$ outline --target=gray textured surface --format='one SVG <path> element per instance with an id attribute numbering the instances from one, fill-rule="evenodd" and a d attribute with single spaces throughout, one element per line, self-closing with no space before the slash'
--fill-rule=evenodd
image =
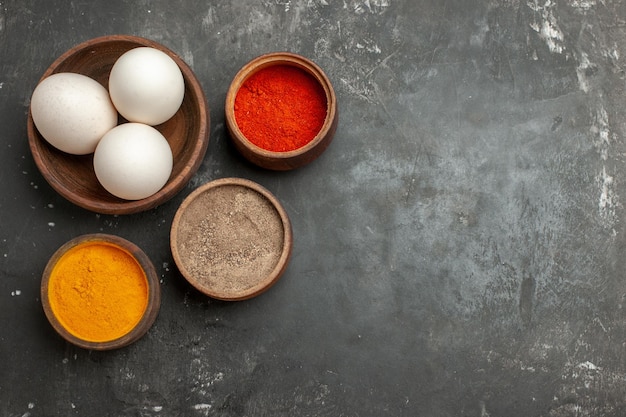
<path id="1" fill-rule="evenodd" d="M 626 412 L 625 238 L 624 234 L 625 156 L 624 56 L 626 52 L 626 4 L 618 0 L 439 0 L 155 1 L 63 2 L 13 0 L 0 2 L 0 161 L 0 415 L 5 416 L 493 416 L 623 416 Z M 120 217 L 97 215 L 72 206 L 55 193 L 40 176 L 28 151 L 25 125 L 30 94 L 42 72 L 63 51 L 84 40 L 112 32 L 145 36 L 169 46 L 191 65 L 204 86 L 211 109 L 211 143 L 204 163 L 188 187 L 170 202 L 148 213 Z M 232 304 L 212 301 L 196 293 L 177 273 L 168 248 L 169 227 L 178 203 L 200 183 L 226 176 L 242 176 L 266 185 L 284 204 L 294 224 L 294 256 L 285 277 L 269 292 L 253 300 Z M 64 344 L 44 319 L 39 298 L 40 275 L 48 258 L 61 244 L 81 233 L 108 232 L 133 240 L 149 254 L 162 278 L 163 306 L 153 329 L 136 344 L 115 352 L 88 352 Z M 280 50 L 298 52 L 316 61 L 332 79 L 339 100 L 340 124 L 334 141 L 322 157 L 305 168 L 285 173 L 269 173 L 246 164 L 231 146 L 224 126 L 223 103 L 229 82 L 242 65 L 259 54 Z"/>

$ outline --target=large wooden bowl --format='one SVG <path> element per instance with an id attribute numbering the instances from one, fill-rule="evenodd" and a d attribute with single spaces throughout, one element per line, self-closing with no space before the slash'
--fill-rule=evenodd
<path id="1" fill-rule="evenodd" d="M 27 122 L 27 131 L 30 149 L 36 165 L 48 183 L 61 195 L 76 205 L 95 212 L 105 214 L 131 214 L 151 209 L 169 200 L 185 186 L 199 167 L 207 150 L 210 121 L 209 110 L 202 87 L 189 66 L 177 55 L 163 45 L 141 37 L 122 35 L 110 35 L 89 40 L 70 49 L 53 62 L 43 75 L 40 81 L 54 73 L 65 72 L 73 72 L 89 76 L 108 88 L 109 73 L 116 60 L 124 53 L 133 48 L 144 46 L 156 48 L 168 54 L 180 67 L 185 83 L 185 94 L 183 102 L 179 110 L 171 119 L 156 127 L 167 139 L 173 152 L 174 162 L 172 173 L 168 181 L 160 191 L 149 197 L 139 200 L 124 200 L 114 196 L 105 190 L 98 181 L 93 168 L 93 154 L 82 156 L 71 155 L 58 150 L 49 144 L 36 129 L 30 111 Z M 120 116 L 120 123 L 125 121 Z"/>
<path id="2" fill-rule="evenodd" d="M 319 157 L 326 149 L 333 139 L 338 123 L 338 112 L 336 95 L 329 79 L 323 70 L 314 62 L 300 55 L 287 52 L 276 52 L 259 56 L 243 66 L 235 76 L 228 89 L 225 104 L 225 116 L 227 129 L 236 148 L 247 160 L 263 168 L 279 171 L 285 171 L 301 167 L 310 163 Z M 312 76 L 319 84 L 324 91 L 326 98 L 327 112 L 326 117 L 321 128 L 315 137 L 308 143 L 301 147 L 290 151 L 282 152 L 271 151 L 260 147 L 251 142 L 242 132 L 237 123 L 235 115 L 235 100 L 240 88 L 252 75 L 265 68 L 277 65 L 284 65 L 296 67 Z"/>

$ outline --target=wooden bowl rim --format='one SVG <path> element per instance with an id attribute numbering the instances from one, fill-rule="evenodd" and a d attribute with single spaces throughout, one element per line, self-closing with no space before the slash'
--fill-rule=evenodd
<path id="1" fill-rule="evenodd" d="M 284 160 L 293 158 L 307 153 L 324 141 L 327 135 L 332 134 L 333 123 L 336 119 L 337 107 L 337 99 L 332 83 L 321 67 L 311 60 L 301 55 L 290 52 L 273 52 L 258 56 L 247 63 L 237 72 L 230 85 L 226 97 L 225 116 L 231 132 L 237 141 L 249 151 L 267 159 Z M 327 114 L 321 129 L 313 139 L 304 146 L 290 151 L 282 152 L 271 151 L 258 146 L 248 140 L 238 127 L 234 112 L 234 104 L 237 93 L 245 81 L 255 73 L 263 69 L 275 65 L 291 65 L 303 70 L 315 78 L 325 91 L 327 103 Z"/>
<path id="2" fill-rule="evenodd" d="M 47 69 L 40 78 L 39 82 L 56 72 L 60 65 L 70 57 L 82 51 L 100 45 L 116 42 L 125 42 L 136 45 L 131 49 L 144 46 L 151 47 L 163 51 L 174 60 L 181 70 L 186 84 L 197 99 L 196 104 L 198 108 L 199 122 L 199 134 L 194 142 L 195 146 L 191 154 L 189 161 L 175 177 L 170 178 L 166 184 L 156 193 L 146 198 L 138 200 L 121 200 L 117 202 L 106 202 L 89 200 L 78 196 L 66 185 L 56 180 L 56 177 L 50 174 L 39 150 L 39 143 L 41 139 L 37 136 L 29 105 L 27 121 L 27 133 L 30 150 L 36 165 L 42 175 L 52 188 L 69 201 L 80 207 L 97 213 L 119 215 L 137 213 L 151 209 L 169 200 L 184 188 L 200 166 L 208 149 L 210 118 L 210 111 L 203 88 L 192 70 L 177 54 L 167 47 L 153 40 L 133 35 L 107 35 L 83 41 L 71 48 L 58 57 Z"/>
<path id="3" fill-rule="evenodd" d="M 115 235 L 99 233 L 79 235 L 65 243 L 56 250 L 50 258 L 43 272 L 40 290 L 41 300 L 44 312 L 51 325 L 62 338 L 76 346 L 90 350 L 111 350 L 126 346 L 136 341 L 146 334 L 157 318 L 160 309 L 161 297 L 161 291 L 159 279 L 154 266 L 152 262 L 142 249 L 132 242 Z M 148 287 L 148 303 L 142 317 L 135 327 L 128 333 L 116 339 L 103 342 L 95 342 L 84 340 L 72 334 L 62 325 L 53 312 L 49 303 L 48 286 L 52 270 L 61 257 L 73 248 L 88 243 L 102 243 L 112 245 L 133 257 L 145 273 Z"/>
<path id="4" fill-rule="evenodd" d="M 192 193 L 188 195 L 178 208 L 171 225 L 170 242 L 171 251 L 175 262 L 182 276 L 195 288 L 202 293 L 212 298 L 227 301 L 240 301 L 255 297 L 266 291 L 278 281 L 285 271 L 291 256 L 293 244 L 293 235 L 291 223 L 288 215 L 282 204 L 268 189 L 257 183 L 247 179 L 235 177 L 226 177 L 208 182 L 195 189 Z M 272 272 L 256 285 L 247 290 L 236 294 L 212 290 L 201 284 L 184 266 L 181 255 L 178 249 L 178 229 L 183 216 L 187 208 L 202 194 L 223 186 L 238 186 L 250 189 L 267 199 L 278 214 L 283 228 L 283 245 L 281 254 Z"/>

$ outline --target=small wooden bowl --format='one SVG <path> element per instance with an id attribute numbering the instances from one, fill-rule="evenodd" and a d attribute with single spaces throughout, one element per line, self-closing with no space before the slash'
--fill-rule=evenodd
<path id="1" fill-rule="evenodd" d="M 296 54 L 285 52 L 278 52 L 263 55 L 254 59 L 241 68 L 232 81 L 228 90 L 225 103 L 225 115 L 227 128 L 236 148 L 249 161 L 263 168 L 274 170 L 291 170 L 308 164 L 320 156 L 332 141 L 337 127 L 338 119 L 338 112 L 335 92 L 329 79 L 321 68 L 309 59 Z M 260 70 L 275 65 L 288 65 L 296 67 L 311 75 L 318 82 L 325 92 L 327 105 L 327 113 L 323 124 L 317 135 L 307 144 L 294 150 L 285 152 L 275 152 L 259 147 L 246 138 L 237 124 L 235 116 L 235 101 L 238 91 L 248 78 Z"/>
<path id="2" fill-rule="evenodd" d="M 40 81 L 54 73 L 65 72 L 73 72 L 89 76 L 108 88 L 109 73 L 116 60 L 124 53 L 131 49 L 142 46 L 153 47 L 166 53 L 177 63 L 182 72 L 185 83 L 185 94 L 183 102 L 177 113 L 168 121 L 155 127 L 167 138 L 173 153 L 174 163 L 170 178 L 163 188 L 155 194 L 144 199 L 131 201 L 118 198 L 106 191 L 98 181 L 93 168 L 93 154 L 81 156 L 71 155 L 58 150 L 52 146 L 40 135 L 35 126 L 30 111 L 27 122 L 27 131 L 30 149 L 36 165 L 48 183 L 61 195 L 76 205 L 95 212 L 105 214 L 130 214 L 151 209 L 169 200 L 185 186 L 199 167 L 207 150 L 210 121 L 209 110 L 201 85 L 188 65 L 171 50 L 153 41 L 135 36 L 111 35 L 89 40 L 72 48 L 56 59 L 43 75 Z M 120 123 L 125 121 L 120 116 Z"/>
<path id="3" fill-rule="evenodd" d="M 133 243 L 115 235 L 103 234 L 87 234 L 75 238 L 64 244 L 52 255 L 44 270 L 41 285 L 41 300 L 45 314 L 52 326 L 62 338 L 71 343 L 84 349 L 97 350 L 109 350 L 124 347 L 138 340 L 145 334 L 155 321 L 160 308 L 161 293 L 159 279 L 152 263 L 146 254 Z M 54 288 L 62 288 L 66 291 L 59 291 L 65 298 L 70 293 L 80 288 L 96 288 L 103 283 L 97 281 L 95 274 L 90 277 L 90 282 L 81 282 L 74 276 L 69 278 L 61 272 L 56 272 L 55 267 L 62 265 L 60 261 L 70 261 L 64 256 L 71 256 L 72 252 L 80 250 L 86 251 L 91 246 L 105 246 L 114 253 L 115 258 L 126 257 L 128 261 L 134 261 L 133 267 L 134 271 L 143 271 L 145 279 L 137 277 L 137 286 L 143 287 L 136 291 L 146 298 L 146 306 L 137 322 L 127 333 L 118 335 L 108 340 L 98 340 L 80 333 L 73 324 L 72 320 L 88 319 L 94 323 L 98 322 L 96 317 L 73 317 L 59 311 L 55 312 L 55 306 L 61 303 L 60 297 L 50 295 Z M 98 259 L 93 259 L 85 255 L 94 266 L 90 266 L 90 271 L 98 271 Z M 111 300 L 127 303 L 125 299 L 120 300 L 118 296 L 113 296 L 110 292 L 112 285 L 108 289 Z M 132 273 L 117 276 L 119 280 L 132 278 Z M 60 282 L 66 279 L 72 279 L 72 283 Z"/>
<path id="4" fill-rule="evenodd" d="M 174 260 L 184 278 L 202 293 L 216 299 L 231 301 L 244 300 L 257 296 L 271 287 L 283 274 L 288 264 L 292 250 L 292 229 L 287 213 L 278 200 L 265 188 L 249 180 L 238 178 L 223 178 L 205 184 L 192 192 L 183 202 L 177 211 L 172 222 L 170 244 Z"/>

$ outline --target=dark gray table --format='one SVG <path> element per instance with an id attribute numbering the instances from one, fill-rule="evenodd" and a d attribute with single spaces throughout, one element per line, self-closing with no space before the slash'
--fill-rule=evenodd
<path id="1" fill-rule="evenodd" d="M 110 1 L 106 2 L 12 0 L 0 2 L 0 213 L 0 416 L 8 416 L 521 416 L 626 416 L 625 230 L 626 172 L 626 110 L 624 103 L 626 40 L 626 3 L 619 0 L 464 0 Z M 53 191 L 36 169 L 26 141 L 26 119 L 31 91 L 48 64 L 76 43 L 98 36 L 119 33 L 139 35 L 164 43 L 187 61 L 203 84 L 211 110 L 210 146 L 203 164 L 189 185 L 171 201 L 149 212 L 127 216 L 98 215 L 72 205 Z M 177 206 L 197 185 L 225 176 L 247 177 L 267 187 L 283 202 L 293 222 L 295 243 L 292 262 L 279 284 L 260 297 L 240 303 L 216 302 L 197 293 L 179 275 L 169 251 L 168 232 Z M 39 294 L 40 276 L 50 255 L 68 239 L 93 231 L 115 234 L 136 242 L 151 257 L 162 280 L 163 304 L 157 321 L 145 337 L 127 348 L 109 352 L 84 351 L 67 344 L 52 330 L 42 311 Z M 229 82 L 243 64 L 264 52 L 293 51 L 315 60 L 330 76 L 338 96 L 340 121 L 335 140 L 319 160 L 296 171 L 276 173 L 252 167 L 233 149 L 224 126 L 223 103 Z"/>

